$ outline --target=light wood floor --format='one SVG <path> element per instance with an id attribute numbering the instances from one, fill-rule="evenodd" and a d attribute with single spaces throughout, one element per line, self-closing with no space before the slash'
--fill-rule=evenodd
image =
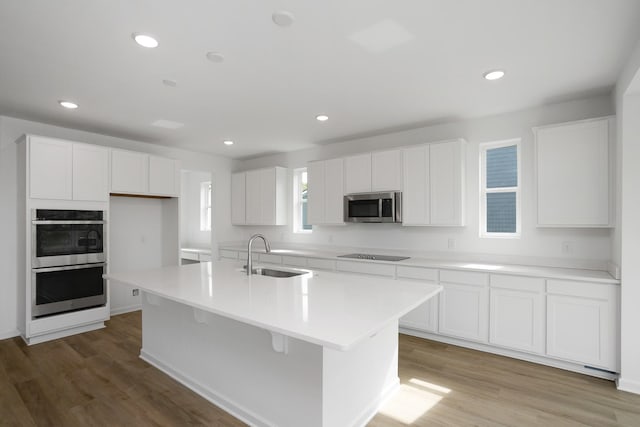
<path id="1" fill-rule="evenodd" d="M 105 329 L 29 347 L 18 338 L 0 341 L 0 425 L 33 426 L 180 426 L 184 425 L 239 426 L 243 424 L 139 359 L 141 336 L 140 312 L 114 316 Z M 400 341 L 400 365 L 401 389 L 370 423 L 370 427 L 395 426 L 573 426 L 640 426 L 640 396 L 617 391 L 611 382 L 528 363 L 402 335 Z"/>

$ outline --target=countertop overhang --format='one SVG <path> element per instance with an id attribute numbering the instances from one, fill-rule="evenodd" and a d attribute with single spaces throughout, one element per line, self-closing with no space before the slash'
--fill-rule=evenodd
<path id="1" fill-rule="evenodd" d="M 442 287 L 437 285 L 378 277 L 320 271 L 311 271 L 305 275 L 287 278 L 278 278 L 255 275 L 248 276 L 241 269 L 241 263 L 219 262 L 208 262 L 196 264 L 107 274 L 106 279 L 136 287 L 148 293 L 271 331 L 337 350 L 346 351 L 359 342 L 375 334 L 384 327 L 420 305 L 441 291 Z"/>

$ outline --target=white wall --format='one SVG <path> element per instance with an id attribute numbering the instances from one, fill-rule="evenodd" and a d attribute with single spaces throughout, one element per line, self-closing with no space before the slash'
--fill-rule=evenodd
<path id="1" fill-rule="evenodd" d="M 0 338 L 17 334 L 16 322 L 17 294 L 17 276 L 18 262 L 16 254 L 17 239 L 25 237 L 17 235 L 16 227 L 17 185 L 17 148 L 15 141 L 23 134 L 35 134 L 118 148 L 140 151 L 181 160 L 182 168 L 207 171 L 211 172 L 215 188 L 214 213 L 215 223 L 212 244 L 216 250 L 218 241 L 237 240 L 240 236 L 238 229 L 230 225 L 230 173 L 233 163 L 230 159 L 134 141 L 7 117 L 0 117 Z"/>
<path id="2" fill-rule="evenodd" d="M 389 224 L 350 224 L 346 226 L 316 227 L 311 235 L 294 234 L 289 226 L 261 228 L 271 240 L 324 245 L 337 245 L 354 247 L 403 249 L 425 252 L 448 252 L 452 254 L 492 254 L 493 260 L 501 255 L 534 257 L 535 261 L 553 265 L 573 265 L 602 268 L 611 257 L 610 229 L 538 229 L 535 225 L 534 151 L 532 127 L 536 126 L 604 116 L 615 114 L 611 96 L 605 95 L 484 118 L 450 123 L 348 141 L 295 152 L 247 160 L 239 162 L 237 171 L 277 165 L 293 168 L 305 166 L 307 161 L 341 157 L 348 154 L 463 137 L 467 140 L 466 188 L 467 226 L 462 228 L 405 227 Z M 520 239 L 488 239 L 479 237 L 479 170 L 478 143 L 496 141 L 513 138 L 522 138 L 522 235 Z M 570 242 L 570 253 L 562 252 L 563 242 Z M 245 229 L 245 238 L 259 228 L 249 227 Z M 455 239 L 456 249 L 448 249 L 449 238 Z"/>
<path id="3" fill-rule="evenodd" d="M 211 231 L 204 231 L 200 229 L 201 193 L 201 183 L 211 181 L 211 174 L 208 172 L 182 170 L 181 191 L 181 247 L 211 248 Z M 213 218 L 214 223 L 216 218 Z"/>
<path id="4" fill-rule="evenodd" d="M 621 335 L 621 373 L 618 383 L 618 388 L 640 394 L 640 339 L 638 339 L 638 325 L 640 325 L 640 313 L 638 306 L 640 299 L 640 266 L 639 262 L 640 248 L 640 194 L 638 187 L 640 180 L 640 112 L 640 43 L 639 43 L 619 79 L 616 89 L 616 102 L 620 134 L 618 141 L 618 160 L 620 168 L 618 192 L 620 196 L 618 205 L 619 219 L 613 241 L 614 259 L 621 265 Z"/>

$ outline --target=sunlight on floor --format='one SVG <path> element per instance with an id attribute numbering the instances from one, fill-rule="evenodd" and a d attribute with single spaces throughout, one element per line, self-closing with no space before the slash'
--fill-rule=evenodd
<path id="1" fill-rule="evenodd" d="M 439 403 L 451 390 L 445 387 L 434 384 L 415 378 L 411 378 L 408 384 L 402 384 L 394 396 L 383 406 L 379 412 L 400 422 L 406 425 L 411 425 L 418 419 Z"/>

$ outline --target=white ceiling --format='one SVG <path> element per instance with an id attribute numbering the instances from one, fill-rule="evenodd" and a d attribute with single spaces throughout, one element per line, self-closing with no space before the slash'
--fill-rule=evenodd
<path id="1" fill-rule="evenodd" d="M 5 0 L 0 3 L 0 114 L 237 158 L 299 149 L 354 136 L 456 119 L 489 115 L 610 90 L 640 35 L 640 1 L 636 0 L 268 0 L 122 0 L 100 1 L 74 0 Z M 140 48 L 130 38 L 134 31 L 154 34 L 161 44 L 155 49 Z M 273 11 L 288 10 L 297 18 L 290 28 L 277 27 L 270 19 Z M 494 68 L 505 68 L 507 77 L 494 83 L 483 80 L 482 73 Z M 151 126 L 157 119 L 185 124 L 177 130 Z M 76 111 L 63 110 L 56 101 L 69 98 L 81 105 Z M 204 54 L 216 50 L 226 57 L 223 63 L 208 62 Z M 328 113 L 330 120 L 322 124 L 314 119 L 317 114 Z M 164 86 L 162 79 L 176 80 L 177 87 Z M 232 138 L 237 144 L 227 148 L 221 142 Z"/>

